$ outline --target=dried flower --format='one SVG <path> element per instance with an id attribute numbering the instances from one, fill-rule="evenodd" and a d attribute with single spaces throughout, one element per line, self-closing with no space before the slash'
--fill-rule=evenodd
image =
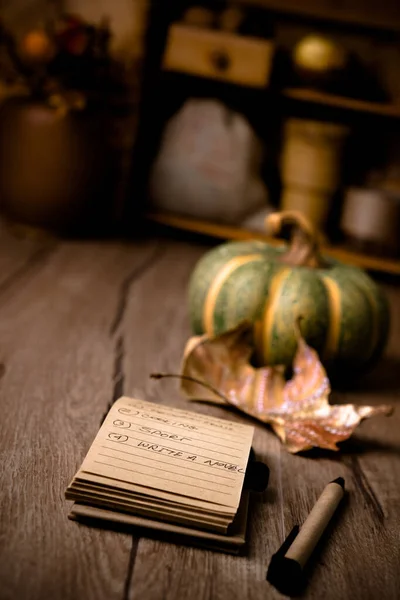
<path id="1" fill-rule="evenodd" d="M 108 19 L 103 18 L 97 26 L 93 25 L 74 15 L 65 14 L 56 21 L 47 24 L 46 27 L 33 29 L 25 34 L 19 42 L 0 20 L 0 66 L 5 65 L 6 69 L 2 68 L 2 75 L 11 83 L 23 81 L 32 96 L 45 100 L 57 94 L 63 96 L 71 92 L 78 92 L 99 103 L 103 103 L 112 95 L 123 94 L 127 91 L 120 67 L 112 58 L 109 51 L 110 31 Z M 78 108 L 82 103 L 69 106 L 70 109 Z"/>

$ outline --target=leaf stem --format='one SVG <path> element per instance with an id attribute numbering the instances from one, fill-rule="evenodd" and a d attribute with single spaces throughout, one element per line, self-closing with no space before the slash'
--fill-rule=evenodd
<path id="1" fill-rule="evenodd" d="M 231 404 L 225 395 L 224 395 L 215 388 L 206 382 L 202 381 L 190 376 L 174 374 L 164 373 L 151 373 L 149 377 L 154 379 L 171 378 L 176 378 L 178 379 L 192 382 L 204 387 L 220 398 L 224 400 L 226 403 Z"/>

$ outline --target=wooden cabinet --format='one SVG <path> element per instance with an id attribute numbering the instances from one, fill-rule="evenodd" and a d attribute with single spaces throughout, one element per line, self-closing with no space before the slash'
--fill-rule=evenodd
<path id="1" fill-rule="evenodd" d="M 211 5 L 214 15 L 211 25 L 195 27 L 184 22 L 186 2 L 180 13 L 164 4 L 153 3 L 152 34 L 149 38 L 148 63 L 136 157 L 136 188 L 145 197 L 147 178 L 159 148 L 166 122 L 177 112 L 188 98 L 217 98 L 237 112 L 244 114 L 265 144 L 268 165 L 263 165 L 263 175 L 269 190 L 271 203 L 278 208 L 282 185 L 279 176 L 280 134 L 283 120 L 290 116 L 341 123 L 349 127 L 358 143 L 350 149 L 352 177 L 344 174 L 330 215 L 328 233 L 334 243 L 324 249 L 331 255 L 368 268 L 400 275 L 400 261 L 398 255 L 390 259 L 346 249 L 341 245 L 339 231 L 341 202 L 345 189 L 352 185 L 365 186 L 373 185 L 364 174 L 370 171 L 379 174 L 378 187 L 387 174 L 381 170 L 384 155 L 389 146 L 383 139 L 387 132 L 400 139 L 400 89 L 396 83 L 400 66 L 400 1 L 384 0 L 378 3 L 362 0 L 240 0 L 240 4 L 251 22 L 234 33 L 218 29 L 223 5 L 215 0 Z M 280 57 L 284 56 L 289 64 L 292 49 L 298 40 L 309 33 L 316 31 L 334 38 L 348 50 L 348 54 L 354 58 L 355 71 L 377 73 L 377 86 L 365 94 L 362 87 L 352 94 L 357 85 L 347 73 L 344 82 L 354 84 L 347 90 L 313 87 L 279 76 Z M 224 238 L 245 239 L 256 236 L 240 227 L 229 227 L 217 223 L 203 222 L 173 214 L 157 214 L 148 206 L 148 214 L 153 221 L 170 226 Z M 262 18 L 250 16 L 253 11 Z M 373 164 L 378 154 L 378 164 Z M 157 19 L 161 13 L 164 20 Z"/>
<path id="2" fill-rule="evenodd" d="M 239 36 L 225 32 L 208 30 L 174 23 L 170 28 L 163 60 L 163 69 L 189 74 L 252 87 L 265 87 L 268 82 L 270 71 L 273 46 L 271 42 L 267 40 Z"/>
<path id="3" fill-rule="evenodd" d="M 400 2 L 396 0 L 383 0 L 379 2 L 372 0 L 241 0 L 241 4 L 252 6 L 260 6 L 280 13 L 293 14 L 297 16 L 303 16 L 308 18 L 333 21 L 378 29 L 385 29 L 395 31 L 400 31 Z"/>

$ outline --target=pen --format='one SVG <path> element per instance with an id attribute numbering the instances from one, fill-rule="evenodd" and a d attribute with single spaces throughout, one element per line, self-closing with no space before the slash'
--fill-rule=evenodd
<path id="1" fill-rule="evenodd" d="M 283 594 L 292 595 L 301 590 L 305 582 L 303 574 L 303 570 L 314 549 L 343 497 L 345 492 L 344 487 L 345 483 L 343 478 L 339 477 L 328 484 L 323 491 L 300 530 L 298 526 L 294 527 L 280 548 L 272 557 L 267 573 L 267 580 Z"/>

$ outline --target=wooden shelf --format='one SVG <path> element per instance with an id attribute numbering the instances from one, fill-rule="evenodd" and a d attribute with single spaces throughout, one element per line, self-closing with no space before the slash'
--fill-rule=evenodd
<path id="1" fill-rule="evenodd" d="M 287 88 L 282 91 L 282 95 L 286 98 L 306 102 L 337 108 L 381 116 L 395 118 L 400 118 L 400 105 L 385 103 L 372 102 L 341 96 L 334 95 L 307 88 Z"/>
<path id="2" fill-rule="evenodd" d="M 212 237 L 223 239 L 238 240 L 245 240 L 254 239 L 267 242 L 272 245 L 277 247 L 282 245 L 282 241 L 272 238 L 265 234 L 236 226 L 223 225 L 167 213 L 155 212 L 146 214 L 146 218 L 150 221 L 178 229 L 198 233 Z M 368 270 L 386 273 L 393 275 L 400 275 L 400 260 L 383 258 L 366 255 L 345 249 L 344 247 L 326 245 L 321 248 L 324 254 L 345 263 L 351 264 Z"/>
<path id="3" fill-rule="evenodd" d="M 378 33 L 385 32 L 396 34 L 400 33 L 400 11 L 397 2 L 384 2 L 383 6 L 376 3 L 358 1 L 334 3 L 330 1 L 296 0 L 240 0 L 240 4 L 247 6 L 252 6 L 268 10 L 280 17 L 302 19 L 317 22 L 325 22 L 345 26 L 349 26 L 359 30 L 373 31 Z"/>

